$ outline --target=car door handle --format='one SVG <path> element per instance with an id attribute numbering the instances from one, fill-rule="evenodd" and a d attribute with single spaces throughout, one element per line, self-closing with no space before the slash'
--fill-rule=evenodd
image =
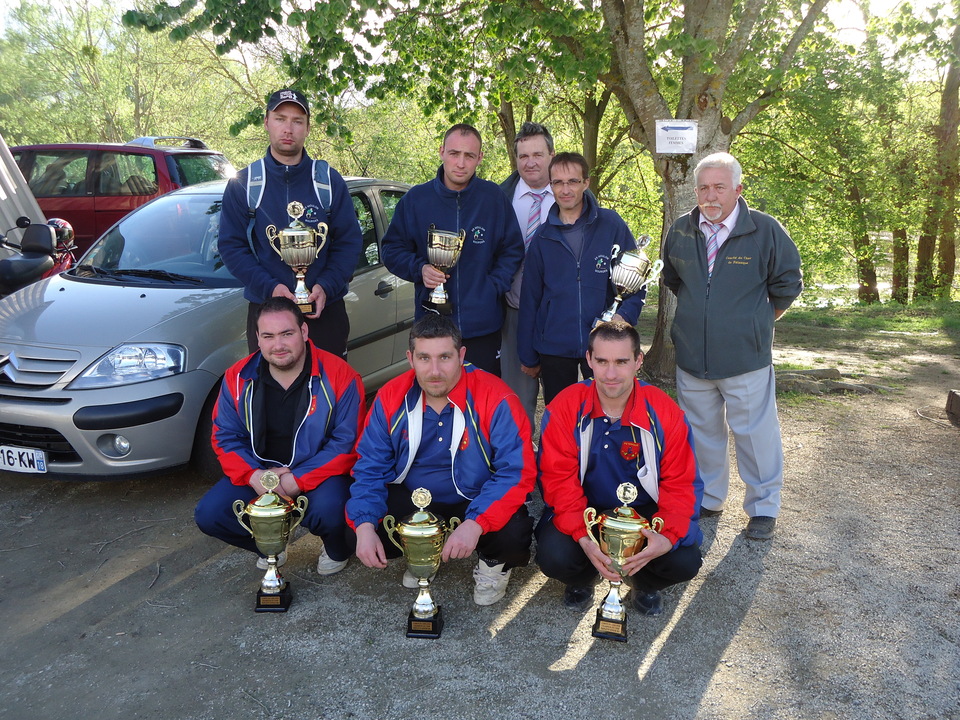
<path id="1" fill-rule="evenodd" d="M 394 290 L 394 286 L 390 283 L 386 281 L 380 281 L 376 290 L 374 294 L 379 297 L 384 297 Z"/>

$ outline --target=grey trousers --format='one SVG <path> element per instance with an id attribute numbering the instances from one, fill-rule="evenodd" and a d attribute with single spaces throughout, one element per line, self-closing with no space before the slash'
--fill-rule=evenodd
<path id="1" fill-rule="evenodd" d="M 697 461 L 704 484 L 702 507 L 713 510 L 720 509 L 726 500 L 729 488 L 729 431 L 733 431 L 738 471 L 746 486 L 743 508 L 749 517 L 761 516 L 778 517 L 783 481 L 783 453 L 775 394 L 775 374 L 772 366 L 720 380 L 700 379 L 677 367 L 677 388 L 679 404 L 684 411 L 693 431 Z"/>

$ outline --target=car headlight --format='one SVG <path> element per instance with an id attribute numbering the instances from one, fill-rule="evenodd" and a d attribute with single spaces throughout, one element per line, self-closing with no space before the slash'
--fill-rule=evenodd
<path id="1" fill-rule="evenodd" d="M 119 346 L 100 358 L 69 385 L 70 389 L 91 389 L 143 382 L 177 374 L 184 371 L 185 352 L 183 347 L 169 344 L 156 343 L 154 344 L 134 344 Z"/>

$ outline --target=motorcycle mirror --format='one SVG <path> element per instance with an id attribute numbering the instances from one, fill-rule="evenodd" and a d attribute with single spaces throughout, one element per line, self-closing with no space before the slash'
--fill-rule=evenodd
<path id="1" fill-rule="evenodd" d="M 30 225 L 31 225 L 31 219 L 25 216 L 22 216 L 17 218 L 16 222 L 16 226 L 19 228 L 24 229 Z"/>

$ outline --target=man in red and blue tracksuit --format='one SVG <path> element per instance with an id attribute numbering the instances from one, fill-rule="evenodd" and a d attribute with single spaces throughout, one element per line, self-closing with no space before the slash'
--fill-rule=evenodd
<path id="1" fill-rule="evenodd" d="M 239 523 L 232 509 L 237 498 L 247 502 L 266 491 L 259 478 L 269 469 L 281 478 L 276 492 L 292 498 L 304 493 L 309 501 L 301 524 L 324 541 L 317 571 L 324 576 L 340 572 L 353 552 L 354 539 L 345 522 L 344 507 L 349 493 L 350 473 L 356 459 L 355 446 L 364 414 L 364 391 L 360 377 L 343 359 L 313 346 L 302 313 L 292 300 L 276 297 L 263 304 L 255 318 L 260 350 L 235 364 L 226 372 L 214 413 L 212 443 L 225 475 L 199 502 L 195 512 L 196 523 L 204 533 L 251 552 L 258 552 L 253 538 Z"/>
<path id="2" fill-rule="evenodd" d="M 565 388 L 547 408 L 543 416 L 539 460 L 539 479 L 547 508 L 537 527 L 537 561 L 545 575 L 565 583 L 564 605 L 580 611 L 590 604 L 598 574 L 612 581 L 621 579 L 611 567 L 611 559 L 589 538 L 583 512 L 590 506 L 601 512 L 623 505 L 616 492 L 621 484 L 630 483 L 637 491 L 636 499 L 628 503 L 653 526 L 642 532 L 647 540 L 643 549 L 622 563 L 626 583 L 632 587 L 632 605 L 645 616 L 662 613 L 661 589 L 694 578 L 702 563 L 699 547 L 703 537 L 697 519 L 704 486 L 696 466 L 691 430 L 677 404 L 661 390 L 635 378 L 643 359 L 638 333 L 632 326 L 620 321 L 600 324 L 591 332 L 586 356 L 595 377 Z"/>
<path id="3" fill-rule="evenodd" d="M 357 448 L 358 456 L 346 511 L 349 524 L 357 533 L 357 556 L 367 567 L 386 568 L 388 559 L 400 553 L 388 540 L 380 522 L 387 513 L 400 520 L 416 510 L 410 496 L 415 489 L 426 488 L 433 498 L 427 510 L 444 518 L 458 517 L 464 521 L 449 535 L 442 552 L 441 561 L 469 557 L 476 549 L 479 559 L 475 571 L 474 601 L 480 605 L 490 605 L 504 596 L 512 567 L 528 564 L 533 525 L 525 503 L 535 481 L 535 462 L 532 451 L 529 422 L 518 398 L 502 380 L 463 361 L 465 350 L 459 330 L 448 316 L 429 314 L 416 321 L 410 333 L 410 371 L 383 386 L 373 404 Z M 416 578 L 407 571 L 403 585 L 416 588 Z"/>

